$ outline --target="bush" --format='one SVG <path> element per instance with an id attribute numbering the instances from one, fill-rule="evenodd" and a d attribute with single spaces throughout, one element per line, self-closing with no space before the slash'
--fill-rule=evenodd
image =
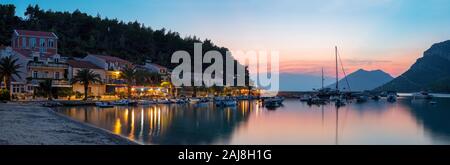
<path id="1" fill-rule="evenodd" d="M 3 101 L 9 101 L 10 100 L 10 96 L 9 91 L 5 89 L 1 89 L 0 92 L 0 100 Z"/>

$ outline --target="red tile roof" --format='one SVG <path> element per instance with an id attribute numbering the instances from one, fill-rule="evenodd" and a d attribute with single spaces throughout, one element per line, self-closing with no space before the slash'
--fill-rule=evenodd
<path id="1" fill-rule="evenodd" d="M 71 66 L 75 68 L 79 68 L 96 69 L 102 69 L 102 68 L 88 61 L 72 60 L 68 60 L 67 63 Z"/>
<path id="2" fill-rule="evenodd" d="M 18 35 L 33 36 L 50 37 L 58 38 L 57 37 L 53 32 L 34 31 L 26 30 L 15 30 L 15 33 L 16 31 Z"/>
<path id="3" fill-rule="evenodd" d="M 108 62 L 117 62 L 123 64 L 133 64 L 130 62 L 117 57 L 102 55 L 93 55 L 93 56 L 103 59 Z"/>

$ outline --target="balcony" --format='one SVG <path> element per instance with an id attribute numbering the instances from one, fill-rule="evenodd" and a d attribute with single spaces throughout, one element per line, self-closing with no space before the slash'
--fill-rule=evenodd
<path id="1" fill-rule="evenodd" d="M 46 63 L 42 62 L 31 62 L 27 64 L 29 65 L 27 66 L 34 68 L 57 68 L 66 69 L 68 68 L 68 64 L 64 63 L 56 63 L 50 62 Z"/>
<path id="2" fill-rule="evenodd" d="M 109 85 L 122 85 L 126 84 L 126 81 L 119 79 L 108 79 L 104 80 L 105 83 Z"/>
<path id="3" fill-rule="evenodd" d="M 68 80 L 64 79 L 51 79 L 52 81 L 52 87 L 72 87 L 72 86 Z M 33 86 L 35 87 L 39 87 L 39 83 L 44 81 L 49 79 L 47 78 L 26 78 L 29 79 L 29 83 Z"/>

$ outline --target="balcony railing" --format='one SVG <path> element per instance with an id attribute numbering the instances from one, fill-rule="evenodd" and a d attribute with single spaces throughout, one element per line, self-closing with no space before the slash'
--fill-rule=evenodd
<path id="1" fill-rule="evenodd" d="M 119 85 L 126 84 L 126 81 L 119 79 L 107 79 L 103 81 L 105 82 L 103 83 L 110 84 L 115 84 Z"/>
<path id="2" fill-rule="evenodd" d="M 52 63 L 48 62 L 50 63 L 36 62 L 31 62 L 27 65 L 30 67 L 45 67 L 60 68 L 68 68 L 68 64 L 64 63 Z"/>
<path id="3" fill-rule="evenodd" d="M 51 79 L 52 81 L 52 87 L 71 87 L 71 85 L 69 81 L 65 79 Z M 28 82 L 31 83 L 32 86 L 37 86 L 35 87 L 39 86 L 39 83 L 49 79 L 37 78 L 30 78 L 28 79 L 32 79 Z"/>

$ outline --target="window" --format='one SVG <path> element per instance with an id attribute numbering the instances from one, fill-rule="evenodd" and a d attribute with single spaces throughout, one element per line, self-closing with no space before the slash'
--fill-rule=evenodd
<path id="1" fill-rule="evenodd" d="M 38 78 L 38 72 L 37 71 L 33 71 L 32 79 L 33 78 Z"/>
<path id="2" fill-rule="evenodd" d="M 23 37 L 22 40 L 22 48 L 26 48 L 26 37 Z"/>
<path id="3" fill-rule="evenodd" d="M 54 58 L 54 62 L 57 63 L 59 63 L 59 58 Z"/>
<path id="4" fill-rule="evenodd" d="M 46 50 L 45 43 L 45 39 L 42 39 L 41 37 L 40 42 L 40 52 L 45 52 Z"/>
<path id="5" fill-rule="evenodd" d="M 33 57 L 33 61 L 36 62 L 38 62 L 39 58 L 40 57 Z"/>
<path id="6" fill-rule="evenodd" d="M 41 38 L 40 41 L 40 47 L 45 47 L 45 39 Z"/>
<path id="7" fill-rule="evenodd" d="M 55 72 L 54 75 L 54 79 L 60 79 L 60 73 L 59 72 Z"/>
<path id="8" fill-rule="evenodd" d="M 50 48 L 54 48 L 54 40 L 53 39 L 49 39 L 48 42 L 48 47 Z"/>
<path id="9" fill-rule="evenodd" d="M 31 48 L 35 48 L 36 46 L 36 38 L 30 38 L 29 40 L 30 46 Z"/>

